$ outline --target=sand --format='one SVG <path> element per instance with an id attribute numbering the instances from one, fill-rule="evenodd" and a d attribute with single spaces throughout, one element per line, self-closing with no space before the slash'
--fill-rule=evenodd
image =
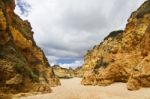
<path id="1" fill-rule="evenodd" d="M 53 90 L 53 92 L 52 93 L 39 95 L 25 97 L 19 98 L 22 99 L 150 99 L 150 88 L 143 88 L 137 91 L 128 91 L 125 83 L 116 83 L 106 87 L 96 86 L 84 86 L 80 84 L 81 79 L 79 78 L 75 78 L 71 79 L 61 79 L 61 84 L 63 85 L 56 87 L 52 88 Z"/>

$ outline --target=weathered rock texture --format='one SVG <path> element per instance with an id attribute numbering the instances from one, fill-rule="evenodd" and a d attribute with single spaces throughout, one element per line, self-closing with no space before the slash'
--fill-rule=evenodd
<path id="1" fill-rule="evenodd" d="M 78 67 L 74 69 L 71 68 L 67 69 L 69 68 L 64 68 L 58 65 L 56 65 L 52 66 L 53 69 L 55 74 L 58 78 L 62 78 L 67 79 L 75 77 L 79 77 L 79 78 L 83 77 L 84 69 L 83 71 L 82 67 Z"/>
<path id="2" fill-rule="evenodd" d="M 85 55 L 85 62 L 83 68 L 86 72 L 85 71 L 84 75 L 83 79 L 81 83 L 85 85 L 101 85 L 105 86 L 111 84 L 115 82 L 127 82 L 127 88 L 130 90 L 135 90 L 140 88 L 141 87 L 150 87 L 150 35 L 150 0 L 148 0 L 136 11 L 132 13 L 131 17 L 128 20 L 128 22 L 124 31 L 116 31 L 112 32 L 109 36 L 105 38 L 103 42 L 96 46 Z"/>
<path id="3" fill-rule="evenodd" d="M 74 71 L 74 76 L 77 77 L 82 78 L 85 71 L 84 70 L 82 66 L 75 68 Z"/>
<path id="4" fill-rule="evenodd" d="M 63 68 L 58 65 L 55 65 L 51 68 L 53 68 L 55 74 L 58 78 L 62 78 L 67 79 L 72 78 L 76 75 L 74 75 L 74 70 L 72 68 L 66 69 L 68 68 Z"/>
<path id="5" fill-rule="evenodd" d="M 27 92 L 32 91 L 49 92 L 51 91 L 50 86 L 55 86 L 59 84 L 59 81 L 54 74 L 54 73 L 47 60 L 42 50 L 38 47 L 37 46 L 33 39 L 33 34 L 32 29 L 29 22 L 28 21 L 24 21 L 17 16 L 14 12 L 15 4 L 15 0 L 0 0 L 0 92 L 9 93 Z"/>

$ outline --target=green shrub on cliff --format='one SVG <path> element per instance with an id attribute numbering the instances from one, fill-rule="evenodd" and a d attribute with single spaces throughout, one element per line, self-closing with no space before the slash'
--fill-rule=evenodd
<path id="1" fill-rule="evenodd" d="M 99 67 L 106 68 L 109 64 L 109 62 L 105 61 L 102 59 L 100 60 L 98 60 L 96 65 L 95 66 L 94 70 L 95 69 L 101 68 Z"/>
<path id="2" fill-rule="evenodd" d="M 34 82 L 38 82 L 39 80 L 39 79 L 38 75 L 35 74 L 32 70 L 32 69 L 26 66 L 22 63 L 16 63 L 14 66 L 15 71 L 20 74 L 24 76 L 27 76 L 31 78 Z"/>

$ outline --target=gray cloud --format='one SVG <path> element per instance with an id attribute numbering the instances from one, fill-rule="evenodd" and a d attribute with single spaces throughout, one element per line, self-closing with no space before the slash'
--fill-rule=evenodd
<path id="1" fill-rule="evenodd" d="M 58 62 L 60 60 L 71 60 L 71 63 L 74 59 L 74 62 L 69 64 L 64 62 L 60 63 L 62 65 L 65 67 L 65 65 L 70 66 L 82 64 L 83 56 L 86 52 L 87 50 L 92 48 L 95 44 L 99 44 L 103 39 L 106 35 L 107 35 L 112 31 L 118 29 L 124 29 L 124 28 L 131 13 L 132 12 L 138 8 L 145 0 L 133 0 L 129 1 L 125 0 L 43 0 L 42 2 L 39 0 L 23 0 L 26 1 L 32 8 L 30 12 L 29 12 L 27 17 L 22 15 L 19 9 L 19 7 L 16 7 L 16 12 L 22 16 L 22 18 L 27 19 L 31 22 L 33 29 L 34 33 L 35 31 L 34 37 L 40 47 L 42 47 L 51 64 L 59 63 Z"/>
<path id="2" fill-rule="evenodd" d="M 26 16 L 27 16 L 31 8 L 31 6 L 24 0 L 16 0 L 17 4 L 16 2 L 17 7 L 20 9 L 20 14 Z"/>
<path id="3" fill-rule="evenodd" d="M 72 30 L 79 32 L 77 31 L 82 31 L 95 32 L 106 27 L 107 27 L 107 22 L 108 24 L 106 17 L 104 16 L 103 15 L 99 10 L 99 9 L 94 10 L 96 9 L 92 10 L 94 11 L 89 11 L 87 10 L 82 12 L 82 14 L 79 10 L 79 12 L 73 11 L 66 11 L 66 14 L 62 17 L 62 21 L 61 24 L 63 24 L 64 29 L 65 28 L 74 29 Z"/>

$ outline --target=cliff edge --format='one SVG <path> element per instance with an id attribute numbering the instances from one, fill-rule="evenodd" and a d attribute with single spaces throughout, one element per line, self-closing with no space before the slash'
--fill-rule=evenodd
<path id="1" fill-rule="evenodd" d="M 7 94 L 12 93 L 36 91 L 41 92 L 51 92 L 50 86 L 56 86 L 60 84 L 59 80 L 57 78 L 54 74 L 53 70 L 50 66 L 43 52 L 36 44 L 33 38 L 33 34 L 31 26 L 29 22 L 25 20 L 24 22 L 19 16 L 14 13 L 15 4 L 15 0 L 0 0 L 0 69 L 0 93 L 4 93 Z"/>
<path id="2" fill-rule="evenodd" d="M 115 82 L 126 82 L 127 84 L 127 88 L 130 90 L 136 90 L 142 87 L 150 87 L 150 35 L 150 0 L 147 0 L 137 11 L 133 12 L 131 16 L 128 20 L 125 30 L 121 30 L 112 32 L 109 36 L 105 38 L 103 42 L 96 46 L 85 55 L 83 68 L 85 71 L 83 79 L 81 83 L 84 85 L 97 85 L 104 86 L 109 85 Z"/>

